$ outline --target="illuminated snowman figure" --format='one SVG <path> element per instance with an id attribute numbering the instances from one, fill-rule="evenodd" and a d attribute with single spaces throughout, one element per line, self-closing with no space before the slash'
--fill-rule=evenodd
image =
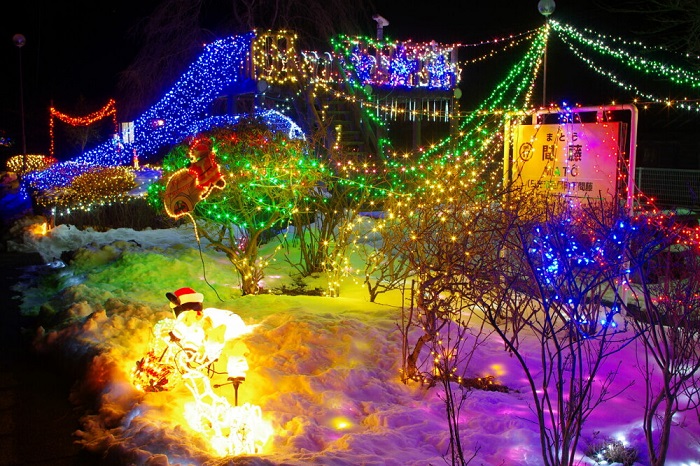
<path id="1" fill-rule="evenodd" d="M 154 340 L 147 355 L 137 362 L 133 380 L 135 386 L 147 392 L 168 390 L 182 381 L 192 394 L 193 400 L 184 404 L 184 415 L 191 429 L 205 438 L 218 456 L 224 456 L 259 453 L 273 432 L 272 425 L 263 419 L 261 409 L 248 403 L 238 405 L 238 387 L 245 378 L 245 372 L 248 368 L 245 358 L 228 356 L 228 383 L 211 386 L 210 376 L 215 372 L 211 367 L 221 356 L 226 343 L 250 331 L 239 316 L 229 311 L 212 308 L 202 309 L 203 295 L 190 288 L 181 288 L 173 293 L 166 293 L 175 317 L 160 320 L 154 327 Z M 213 389 L 231 383 L 235 389 L 235 405 L 231 405 L 225 397 L 215 393 Z"/>
<path id="2" fill-rule="evenodd" d="M 154 327 L 154 339 L 147 355 L 137 362 L 134 374 L 134 384 L 145 391 L 161 391 L 170 389 L 179 382 L 183 374 L 192 371 L 204 371 L 219 359 L 227 342 L 249 332 L 249 328 L 239 316 L 229 311 L 213 308 L 203 309 L 203 295 L 190 288 L 181 288 L 172 293 L 165 293 L 176 318 L 161 319 Z"/>

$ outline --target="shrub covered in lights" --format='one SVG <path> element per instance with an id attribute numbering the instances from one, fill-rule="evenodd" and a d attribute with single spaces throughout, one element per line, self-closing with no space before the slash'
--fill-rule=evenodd
<path id="1" fill-rule="evenodd" d="M 259 282 L 263 277 L 263 271 L 269 258 L 258 257 L 258 247 L 266 233 L 282 230 L 304 196 L 318 187 L 326 173 L 326 167 L 308 153 L 306 142 L 298 139 L 290 139 L 283 133 L 274 133 L 257 118 L 242 119 L 237 125 L 213 129 L 198 136 L 211 138 L 216 161 L 225 181 L 225 186 L 211 191 L 207 197 L 201 200 L 190 213 L 198 225 L 200 234 L 208 239 L 214 248 L 224 253 L 236 269 L 241 279 L 241 286 L 244 294 L 255 294 L 259 292 Z M 149 200 L 163 208 L 163 198 L 169 179 L 181 169 L 190 165 L 189 145 L 182 143 L 172 149 L 164 160 L 162 180 L 149 188 Z"/>
<path id="2" fill-rule="evenodd" d="M 22 155 L 17 155 L 8 159 L 6 166 L 8 171 L 23 175 L 26 173 L 39 170 L 44 170 L 57 162 L 57 160 L 53 157 L 43 155 L 31 154 L 27 154 L 25 162 L 25 157 Z M 26 162 L 26 171 L 24 166 Z"/>
<path id="3" fill-rule="evenodd" d="M 75 177 L 69 186 L 56 188 L 37 196 L 37 204 L 46 207 L 88 208 L 94 204 L 109 204 L 126 200 L 129 192 L 137 186 L 133 169 L 129 167 L 105 167 L 95 166 L 85 172 Z"/>

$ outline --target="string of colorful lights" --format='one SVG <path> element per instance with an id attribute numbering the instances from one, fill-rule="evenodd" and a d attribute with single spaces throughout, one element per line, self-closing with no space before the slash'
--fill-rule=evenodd
<path id="1" fill-rule="evenodd" d="M 612 81 L 650 102 L 670 104 L 670 99 L 662 99 L 625 83 L 583 54 L 583 48 L 592 50 L 633 70 L 667 79 L 681 88 L 696 88 L 700 78 L 697 73 L 624 51 L 622 46 L 646 47 L 638 43 L 582 32 L 554 21 L 536 30 L 473 44 L 438 45 L 433 42 L 422 44 L 356 37 L 340 36 L 331 40 L 332 52 L 296 52 L 296 35 L 288 32 L 252 33 L 220 40 L 206 46 L 200 56 L 164 97 L 134 122 L 134 142 L 128 143 L 117 140 L 109 141 L 77 158 L 69 166 L 58 165 L 28 178 L 33 188 L 39 190 L 68 184 L 72 178 L 93 165 L 127 165 L 136 153 L 146 156 L 189 136 L 225 124 L 236 123 L 237 115 L 213 116 L 209 114 L 212 101 L 219 95 L 243 93 L 256 89 L 256 79 L 261 79 L 270 85 L 297 87 L 295 98 L 305 89 L 311 89 L 315 96 L 325 95 L 358 105 L 366 118 L 383 131 L 378 158 L 363 165 L 350 165 L 334 170 L 334 175 L 363 188 L 371 188 L 370 173 L 379 174 L 389 182 L 376 191 L 378 196 L 407 195 L 418 180 L 428 178 L 437 165 L 455 165 L 470 179 L 500 176 L 492 167 L 500 158 L 505 118 L 529 108 L 551 29 L 582 60 Z M 439 93 L 457 86 L 462 68 L 517 47 L 524 43 L 531 44 L 523 56 L 475 109 L 462 113 L 448 106 L 434 110 L 386 103 L 377 98 L 372 88 L 401 88 L 422 87 Z M 392 148 L 392 138 L 385 121 L 409 112 L 411 118 L 436 118 L 459 121 L 456 132 L 428 146 L 400 154 Z M 455 59 L 459 48 L 472 48 L 486 45 L 501 46 L 487 54 L 461 62 Z M 304 136 L 301 128 L 287 120 L 286 124 L 295 138 Z M 680 108 L 700 109 L 693 98 L 678 102 Z M 77 122 L 87 121 L 111 110 L 105 108 Z M 279 101 L 280 109 L 290 109 L 288 102 Z M 281 121 L 285 118 L 277 111 L 274 117 Z"/>
<path id="2" fill-rule="evenodd" d="M 639 86 L 626 81 L 613 71 L 606 69 L 585 53 L 581 47 L 596 53 L 601 57 L 613 58 L 619 64 L 632 71 L 646 75 L 652 75 L 656 78 L 665 80 L 678 87 L 678 92 L 696 89 L 700 84 L 700 74 L 692 70 L 687 70 L 678 65 L 674 65 L 649 58 L 645 58 L 637 54 L 619 48 L 615 48 L 604 43 L 601 37 L 594 39 L 586 36 L 571 26 L 561 24 L 553 20 L 549 22 L 560 39 L 565 43 L 573 54 L 594 71 L 625 90 L 636 95 L 635 100 L 642 97 L 650 102 L 670 106 L 675 103 L 680 109 L 695 111 L 700 111 L 700 106 L 695 99 L 688 99 L 684 98 L 676 99 L 658 97 L 651 92 L 642 90 Z M 636 42 L 631 44 L 643 50 L 648 49 L 643 44 Z"/>
<path id="3" fill-rule="evenodd" d="M 50 116 L 49 123 L 50 146 L 49 153 L 53 158 L 55 151 L 54 117 L 63 122 L 72 126 L 89 126 L 111 115 L 115 134 L 118 133 L 118 128 L 116 106 L 116 102 L 111 98 L 104 107 L 87 115 L 80 117 L 72 117 L 57 110 L 52 105 L 49 109 Z"/>

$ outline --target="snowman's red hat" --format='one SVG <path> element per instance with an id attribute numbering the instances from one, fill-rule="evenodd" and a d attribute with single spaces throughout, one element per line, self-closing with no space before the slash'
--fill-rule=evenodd
<path id="1" fill-rule="evenodd" d="M 166 296 L 169 300 L 172 308 L 188 303 L 201 303 L 205 300 L 203 294 L 197 292 L 191 288 L 187 287 L 184 287 L 177 290 L 173 293 L 167 293 Z"/>

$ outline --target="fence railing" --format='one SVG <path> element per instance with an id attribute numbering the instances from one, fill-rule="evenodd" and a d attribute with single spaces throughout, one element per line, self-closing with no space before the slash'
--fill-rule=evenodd
<path id="1" fill-rule="evenodd" d="M 638 188 L 646 197 L 652 198 L 655 205 L 660 208 L 685 208 L 700 211 L 700 170 L 653 168 L 637 167 L 635 179 Z"/>

